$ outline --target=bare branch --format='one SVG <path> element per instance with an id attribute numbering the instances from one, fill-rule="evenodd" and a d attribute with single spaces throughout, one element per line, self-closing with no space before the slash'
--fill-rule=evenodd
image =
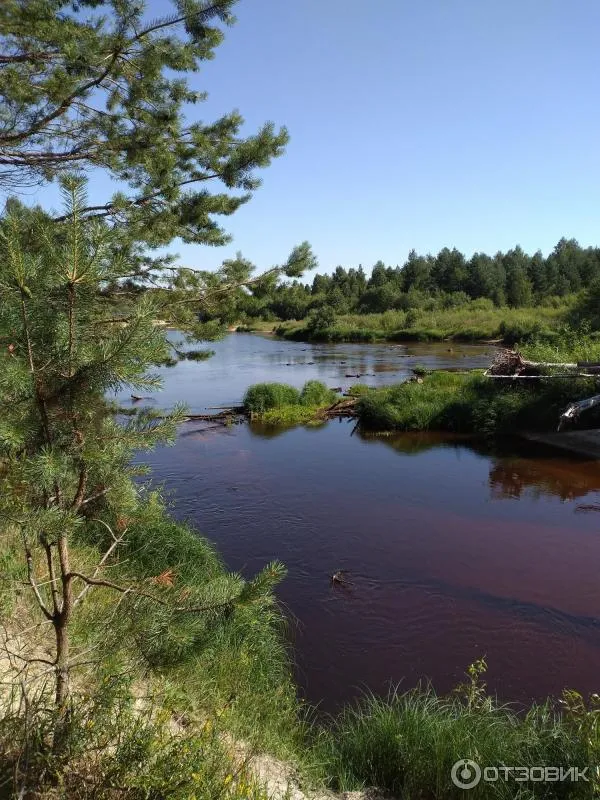
<path id="1" fill-rule="evenodd" d="M 33 557 L 31 551 L 25 543 L 25 550 L 28 578 L 29 584 L 33 591 L 41 611 L 48 620 L 53 620 L 53 615 L 47 607 L 38 587 L 34 577 Z"/>

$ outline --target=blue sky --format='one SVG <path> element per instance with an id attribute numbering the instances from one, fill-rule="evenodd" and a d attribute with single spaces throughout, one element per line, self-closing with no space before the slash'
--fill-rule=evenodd
<path id="1" fill-rule="evenodd" d="M 193 81 L 195 87 L 208 90 L 211 98 L 196 111 L 206 120 L 237 107 L 246 118 L 249 132 L 268 119 L 287 126 L 292 138 L 286 154 L 261 174 L 265 183 L 248 204 L 224 223 L 235 239 L 230 247 L 216 249 L 174 244 L 183 264 L 211 269 L 238 250 L 264 269 L 285 259 L 293 245 L 308 238 L 318 256 L 321 272 L 361 263 L 368 268 L 378 259 L 393 265 L 403 262 L 411 248 L 423 253 L 454 245 L 469 255 L 477 249 L 492 253 L 519 243 L 527 250 L 549 251 L 561 236 L 576 237 L 583 245 L 600 244 L 600 176 L 598 79 L 600 74 L 600 2 L 594 0 L 337 0 L 240 0 L 235 12 L 239 20 L 214 58 Z M 167 4 L 153 0 L 153 10 L 158 14 Z"/>

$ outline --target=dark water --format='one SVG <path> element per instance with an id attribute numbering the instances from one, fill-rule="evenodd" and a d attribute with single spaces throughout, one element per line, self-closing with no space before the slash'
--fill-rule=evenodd
<path id="1" fill-rule="evenodd" d="M 390 681 L 410 686 L 426 676 L 442 692 L 456 684 L 468 664 L 484 654 L 489 663 L 488 685 L 506 700 L 521 702 L 558 693 L 566 686 L 592 692 L 600 685 L 600 514 L 578 512 L 578 507 L 600 500 L 600 465 L 525 446 L 508 445 L 502 452 L 485 452 L 465 440 L 416 435 L 366 439 L 351 435 L 351 424 L 332 422 L 319 429 L 296 429 L 276 434 L 251 426 L 207 430 L 192 422 L 183 426 L 176 448 L 162 448 L 144 459 L 174 498 L 176 516 L 188 519 L 217 544 L 229 566 L 250 575 L 274 557 L 285 561 L 290 573 L 278 592 L 291 614 L 299 683 L 307 699 L 332 710 L 365 687 L 384 692 Z M 310 347 L 235 335 L 223 342 L 214 360 L 199 364 L 186 363 L 169 372 L 164 405 L 181 398 L 198 408 L 239 399 L 249 382 L 284 378 L 298 385 L 309 377 L 320 377 L 333 385 L 342 383 L 343 360 L 377 375 L 368 382 L 400 380 L 407 362 L 449 366 L 486 360 L 482 350 L 417 347 L 418 351 L 374 346 Z M 347 589 L 331 587 L 328 574 L 346 568 L 353 585 Z M 300 365 L 286 368 L 283 359 Z"/>

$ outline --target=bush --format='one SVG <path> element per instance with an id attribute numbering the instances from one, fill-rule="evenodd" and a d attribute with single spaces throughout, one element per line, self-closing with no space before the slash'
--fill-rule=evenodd
<path id="1" fill-rule="evenodd" d="M 305 384 L 300 395 L 300 403 L 305 406 L 321 406 L 331 405 L 336 400 L 336 393 L 328 388 L 325 384 L 316 380 L 308 380 Z"/>
<path id="2" fill-rule="evenodd" d="M 571 322 L 577 326 L 586 323 L 592 331 L 600 330 L 600 279 L 597 279 L 591 283 L 589 288 L 580 295 L 571 313 Z"/>
<path id="3" fill-rule="evenodd" d="M 26 713 L 7 713 L 0 721 L 0 789 L 3 797 L 26 797 L 41 800 L 113 800 L 118 797 L 131 799 L 158 798 L 209 800 L 224 796 L 230 800 L 267 800 L 267 794 L 245 767 L 233 758 L 225 743 L 214 730 L 214 720 L 210 717 L 204 724 L 178 726 L 166 707 L 144 699 L 137 702 L 127 680 L 111 678 L 103 681 L 101 689 L 90 695 L 78 696 L 69 711 L 69 726 L 63 738 L 60 755 L 50 745 L 56 720 L 54 713 L 39 697 L 30 695 Z"/>
<path id="4" fill-rule="evenodd" d="M 246 392 L 243 402 L 244 408 L 249 412 L 260 413 L 287 405 L 294 405 L 300 403 L 300 392 L 293 387 L 285 384 L 271 382 L 252 385 Z"/>
<path id="5" fill-rule="evenodd" d="M 335 325 L 336 317 L 334 310 L 328 306 L 320 306 L 312 311 L 307 318 L 306 329 L 310 332 L 323 331 L 333 327 Z"/>

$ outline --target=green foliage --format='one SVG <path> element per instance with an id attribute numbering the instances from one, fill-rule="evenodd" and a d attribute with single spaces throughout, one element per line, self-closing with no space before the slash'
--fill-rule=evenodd
<path id="1" fill-rule="evenodd" d="M 218 245 L 230 240 L 214 218 L 234 213 L 261 183 L 255 173 L 281 154 L 288 141 L 287 131 L 267 122 L 255 134 L 243 135 L 244 120 L 236 110 L 214 121 L 201 122 L 196 107 L 206 99 L 206 93 L 190 88 L 188 76 L 199 71 L 224 38 L 222 28 L 232 24 L 234 0 L 166 2 L 161 5 L 161 18 L 149 21 L 152 10 L 144 0 L 97 0 L 75 4 L 65 0 L 22 2 L 11 0 L 2 4 L 0 35 L 3 63 L 0 84 L 3 108 L 0 126 L 1 181 L 8 186 L 54 180 L 66 172 L 103 168 L 121 185 L 117 191 L 86 209 L 89 214 L 118 224 L 122 244 L 138 254 L 140 268 L 149 263 L 139 246 L 142 241 L 154 247 L 168 244 L 177 236 L 188 242 Z M 218 184 L 214 192 L 207 189 L 211 183 Z"/>
<path id="2" fill-rule="evenodd" d="M 286 573 L 279 562 L 268 565 L 250 581 L 227 572 L 213 546 L 194 529 L 169 517 L 157 492 L 144 493 L 125 519 L 121 514 L 109 520 L 112 530 L 128 525 L 115 563 L 111 565 L 111 577 L 118 585 L 139 586 L 160 600 L 161 604 L 133 593 L 120 599 L 118 616 L 113 613 L 115 596 L 100 587 L 89 592 L 89 600 L 75 626 L 74 635 L 79 646 L 86 648 L 99 646 L 130 675 L 161 675 L 178 695 L 172 700 L 174 711 L 220 714 L 224 726 L 256 744 L 268 745 L 273 749 L 290 748 L 297 728 L 295 694 L 283 633 L 285 623 L 271 591 Z M 105 552 L 112 539 L 106 526 L 98 523 L 87 525 L 85 545 L 93 550 L 88 554 Z M 202 608 L 201 614 L 176 610 Z M 108 615 L 112 621 L 107 630 L 102 620 Z"/>
<path id="3" fill-rule="evenodd" d="M 413 373 L 418 377 L 424 377 L 428 375 L 433 371 L 420 364 L 415 364 L 412 368 Z"/>
<path id="4" fill-rule="evenodd" d="M 168 416 L 147 408 L 125 419 L 104 395 L 127 386 L 140 391 L 159 387 L 160 379 L 147 370 L 170 357 L 166 329 L 155 323 L 166 315 L 173 299 L 158 292 L 137 292 L 116 309 L 102 288 L 119 282 L 130 270 L 128 259 L 114 259 L 113 230 L 82 215 L 85 200 L 79 180 L 64 184 L 70 196 L 66 222 L 59 224 L 15 205 L 0 222 L 0 402 L 4 410 L 0 424 L 1 493 L 0 510 L 4 530 L 15 530 L 1 558 L 6 577 L 16 581 L 1 594 L 2 607 L 11 608 L 19 587 L 20 613 L 14 624 L 29 631 L 23 641 L 26 653 L 35 654 L 41 643 L 53 659 L 55 698 L 44 694 L 43 706 L 57 708 L 54 751 L 64 753 L 77 721 L 66 714 L 66 707 L 79 705 L 72 686 L 95 685 L 95 674 L 129 674 L 133 680 L 174 680 L 187 687 L 178 709 L 195 705 L 199 713 L 226 707 L 228 726 L 250 740 L 280 742 L 295 737 L 295 698 L 281 633 L 282 621 L 271 591 L 286 573 L 280 563 L 269 564 L 250 581 L 226 571 L 207 542 L 190 529 L 167 518 L 161 501 L 132 480 L 142 469 L 131 465 L 132 455 L 174 439 L 183 410 Z M 89 660 L 69 659 L 69 649 L 93 654 Z"/>
<path id="5" fill-rule="evenodd" d="M 304 385 L 300 395 L 300 403 L 305 406 L 320 407 L 330 405 L 336 400 L 336 393 L 328 388 L 325 384 L 317 380 L 309 380 Z"/>
<path id="6" fill-rule="evenodd" d="M 255 413 L 262 413 L 269 410 L 279 408 L 283 406 L 299 404 L 300 400 L 300 392 L 296 389 L 288 385 L 274 382 L 256 384 L 249 387 L 244 396 L 243 405 L 248 412 Z"/>
<path id="7" fill-rule="evenodd" d="M 40 696 L 30 697 L 27 714 L 13 709 L 0 720 L 0 787 L 6 797 L 29 796 L 59 800 L 111 800 L 118 795 L 138 799 L 167 797 L 177 800 L 214 800 L 222 795 L 235 800 L 266 800 L 267 796 L 241 760 L 235 761 L 210 718 L 193 726 L 178 724 L 176 719 L 163 704 L 157 705 L 150 696 L 136 701 L 129 680 L 104 677 L 94 691 L 78 695 L 71 712 L 69 731 L 59 755 L 51 747 L 51 736 L 56 723 L 54 713 L 45 706 Z"/>
<path id="8" fill-rule="evenodd" d="M 310 333 L 317 333 L 333 327 L 335 324 L 335 312 L 330 306 L 321 306 L 321 307 L 314 309 L 310 314 L 307 320 L 306 327 Z"/>
<path id="9" fill-rule="evenodd" d="M 533 340 L 520 348 L 523 355 L 530 360 L 551 363 L 576 363 L 582 361 L 600 361 L 600 335 L 596 332 L 590 333 L 590 325 L 583 322 L 578 328 L 564 327 L 559 330 L 556 337 L 550 339 L 546 337 L 539 339 Z"/>
<path id="10" fill-rule="evenodd" d="M 424 306 L 403 311 L 389 311 L 377 314 L 351 314 L 337 317 L 334 327 L 311 332 L 306 325 L 287 323 L 276 329 L 278 334 L 288 339 L 340 342 L 411 341 L 441 341 L 447 339 L 462 341 L 502 340 L 509 344 L 544 339 L 550 341 L 556 339 L 570 307 L 564 301 L 557 306 L 548 306 L 533 308 L 493 308 L 479 300 L 468 301 L 456 307 L 431 307 L 431 302 L 423 300 Z"/>
<path id="11" fill-rule="evenodd" d="M 289 385 L 273 383 L 257 384 L 248 388 L 244 398 L 244 406 L 250 413 L 259 415 L 261 423 L 269 426 L 288 427 L 301 424 L 307 424 L 319 421 L 319 412 L 334 403 L 337 395 L 324 384 L 316 380 L 311 380 L 306 382 L 301 392 Z"/>
<path id="12" fill-rule="evenodd" d="M 472 687 L 466 697 L 443 698 L 438 696 L 429 688 L 412 690 L 404 693 L 393 692 L 386 700 L 370 696 L 344 712 L 334 721 L 331 730 L 322 734 L 318 749 L 332 788 L 347 791 L 373 785 L 395 797 L 431 797 L 440 800 L 461 800 L 466 792 L 451 782 L 451 768 L 457 761 L 470 758 L 482 766 L 526 765 L 588 768 L 592 781 L 517 784 L 513 781 L 482 782 L 468 793 L 478 798 L 587 798 L 594 797 L 593 767 L 598 759 L 598 737 L 587 739 L 574 729 L 569 718 L 562 718 L 548 705 L 533 706 L 526 714 L 520 715 L 498 704 L 482 692 L 477 673 L 474 677 L 477 690 L 473 696 Z"/>
<path id="13" fill-rule="evenodd" d="M 550 315 L 545 309 L 562 310 L 564 323 L 568 307 L 584 285 L 592 288 L 582 295 L 572 318 L 575 324 L 586 318 L 597 322 L 597 292 L 593 287 L 600 280 L 600 248 L 581 248 L 576 241 L 562 239 L 547 259 L 539 252 L 530 257 L 519 246 L 493 257 L 476 252 L 469 261 L 456 249 L 443 248 L 437 255 L 420 256 L 412 250 L 403 265 L 392 267 L 377 261 L 368 279 L 363 269 L 337 267 L 331 275 L 315 275 L 312 284 L 274 282 L 258 296 L 248 294 L 240 305 L 245 316 L 271 318 L 273 314 L 283 321 L 306 319 L 302 335 L 297 328 L 292 338 L 310 338 L 321 341 L 359 341 L 359 331 L 364 341 L 380 338 L 435 339 L 455 336 L 466 340 L 501 336 L 500 325 L 504 323 L 507 344 L 546 334 Z"/>
<path id="14" fill-rule="evenodd" d="M 600 277 L 597 277 L 592 283 L 579 297 L 573 309 L 571 316 L 571 320 L 576 326 L 587 325 L 591 331 L 600 331 Z"/>
<path id="15" fill-rule="evenodd" d="M 367 429 L 382 431 L 392 430 L 415 431 L 435 430 L 490 435 L 512 433 L 522 430 L 555 430 L 561 413 L 569 403 L 589 396 L 594 384 L 589 379 L 575 379 L 568 381 L 530 381 L 527 386 L 512 383 L 505 385 L 487 378 L 477 371 L 467 375 L 438 371 L 425 377 L 422 384 L 411 382 L 373 390 L 361 398 L 358 405 L 360 424 Z"/>
<path id="16" fill-rule="evenodd" d="M 360 397 L 367 394 L 372 389 L 366 384 L 354 384 L 347 390 L 347 394 L 352 397 Z"/>
<path id="17" fill-rule="evenodd" d="M 261 425 L 268 426 L 275 428 L 288 428 L 300 425 L 320 424 L 323 421 L 318 419 L 319 406 L 308 406 L 300 404 L 294 405 L 286 405 L 267 411 L 260 415 L 260 421 Z"/>

